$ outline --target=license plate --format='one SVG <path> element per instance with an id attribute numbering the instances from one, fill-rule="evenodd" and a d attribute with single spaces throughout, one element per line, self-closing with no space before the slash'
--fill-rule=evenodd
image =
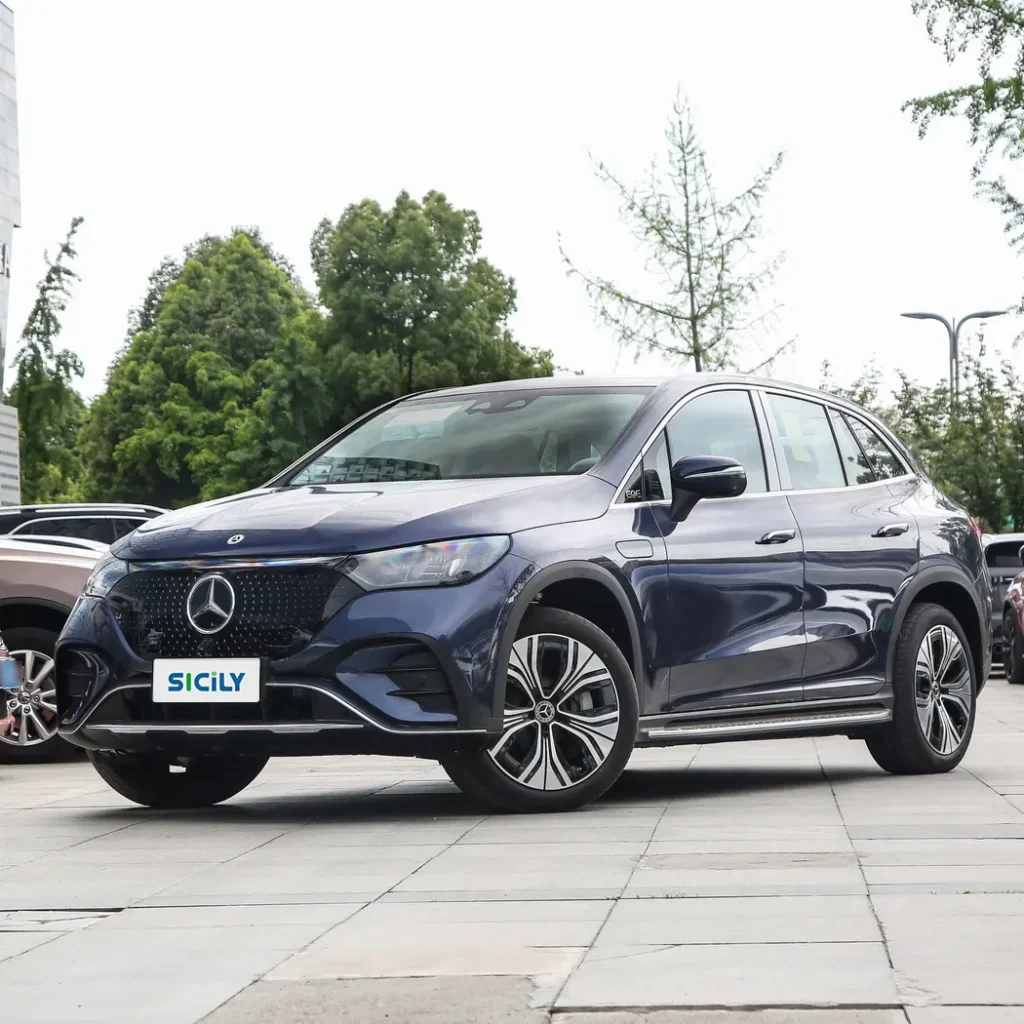
<path id="1" fill-rule="evenodd" d="M 152 698 L 154 702 L 179 703 L 258 703 L 260 699 L 260 658 L 223 659 L 185 658 L 181 659 L 156 659 L 153 664 L 153 685 Z"/>

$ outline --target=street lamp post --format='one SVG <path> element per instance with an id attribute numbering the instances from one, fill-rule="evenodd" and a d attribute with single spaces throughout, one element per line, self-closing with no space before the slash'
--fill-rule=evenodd
<path id="1" fill-rule="evenodd" d="M 971 313 L 957 321 L 955 319 L 951 321 L 938 314 L 925 312 L 902 313 L 901 316 L 914 319 L 923 320 L 929 319 L 938 321 L 946 327 L 949 339 L 950 382 L 951 398 L 951 414 L 955 406 L 959 391 L 959 334 L 963 324 L 972 319 L 987 319 L 1007 314 L 1007 310 L 986 310 Z"/>

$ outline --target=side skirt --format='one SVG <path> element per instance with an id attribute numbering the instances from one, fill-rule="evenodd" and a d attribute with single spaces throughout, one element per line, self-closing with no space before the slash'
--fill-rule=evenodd
<path id="1" fill-rule="evenodd" d="M 744 740 L 790 738 L 806 736 L 846 735 L 852 738 L 862 738 L 874 728 L 892 721 L 892 695 L 886 694 L 861 699 L 812 701 L 696 712 L 685 714 L 647 716 L 640 720 L 636 747 L 710 743 Z"/>

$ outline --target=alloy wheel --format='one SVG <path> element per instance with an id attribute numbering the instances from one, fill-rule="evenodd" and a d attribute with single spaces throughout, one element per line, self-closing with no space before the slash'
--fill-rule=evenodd
<path id="1" fill-rule="evenodd" d="M 613 678 L 603 660 L 585 644 L 564 635 L 544 634 L 519 638 L 512 647 L 507 675 L 502 734 L 488 752 L 500 770 L 520 785 L 539 790 L 561 790 L 578 784 L 598 770 L 612 752 L 621 722 L 619 704 Z"/>
<path id="2" fill-rule="evenodd" d="M 945 625 L 937 625 L 928 630 L 919 647 L 915 669 L 915 686 L 917 713 L 923 735 L 933 750 L 942 755 L 951 755 L 958 750 L 969 727 L 973 703 L 973 692 L 970 667 L 964 647 L 952 629 Z"/>
<path id="3" fill-rule="evenodd" d="M 58 726 L 53 658 L 40 652 L 31 650 L 16 650 L 9 652 L 18 664 L 21 683 L 17 690 L 0 691 L 6 696 L 6 713 L 14 715 L 15 721 L 13 728 L 6 736 L 0 737 L 0 742 L 20 747 L 32 747 L 47 742 L 56 735 Z"/>

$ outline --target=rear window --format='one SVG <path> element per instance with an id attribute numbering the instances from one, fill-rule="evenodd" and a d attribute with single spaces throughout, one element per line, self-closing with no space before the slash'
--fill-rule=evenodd
<path id="1" fill-rule="evenodd" d="M 1011 568 L 1020 570 L 1024 567 L 1019 556 L 1020 547 L 1024 546 L 1024 542 L 1018 540 L 1010 542 L 994 542 L 986 548 L 986 561 L 989 568 Z"/>

